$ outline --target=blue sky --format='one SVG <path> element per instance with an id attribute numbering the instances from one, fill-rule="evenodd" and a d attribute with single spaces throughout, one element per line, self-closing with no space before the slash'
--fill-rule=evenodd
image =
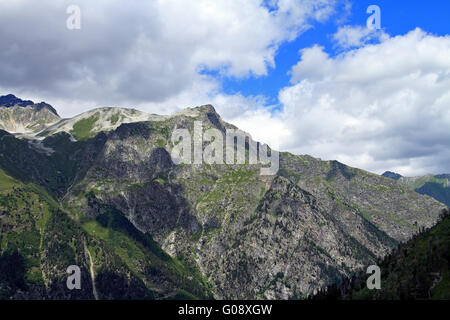
<path id="1" fill-rule="evenodd" d="M 444 0 L 423 1 L 393 0 L 379 1 L 359 0 L 357 1 L 350 1 L 351 5 L 350 13 L 346 10 L 343 3 L 336 8 L 337 13 L 324 23 L 317 22 L 307 31 L 295 40 L 281 45 L 275 58 L 276 67 L 269 69 L 268 75 L 259 77 L 251 76 L 241 79 L 222 77 L 222 87 L 224 92 L 228 94 L 241 93 L 245 96 L 262 95 L 268 99 L 269 104 L 278 105 L 278 94 L 280 89 L 288 85 L 290 80 L 289 72 L 294 64 L 299 61 L 299 50 L 318 44 L 324 47 L 326 52 L 333 56 L 342 52 L 335 45 L 331 37 L 337 30 L 340 25 L 356 25 L 365 26 L 367 20 L 370 15 L 365 12 L 370 5 L 378 5 L 381 10 L 381 28 L 391 36 L 402 35 L 418 27 L 428 32 L 439 35 L 445 35 L 449 33 L 450 27 L 450 1 Z M 219 76 L 217 71 L 208 73 Z"/>

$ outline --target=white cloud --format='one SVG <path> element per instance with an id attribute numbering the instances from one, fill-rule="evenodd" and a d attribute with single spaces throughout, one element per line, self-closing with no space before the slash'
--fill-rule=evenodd
<path id="1" fill-rule="evenodd" d="M 323 51 L 324 48 L 317 45 L 313 46 L 313 47 L 300 50 L 300 52 L 302 59 L 300 62 L 293 66 L 292 70 L 289 72 L 291 75 L 291 82 L 293 83 L 298 82 L 303 79 L 315 80 L 324 78 L 331 74 L 332 62 L 329 58 L 327 53 Z"/>
<path id="2" fill-rule="evenodd" d="M 225 0 L 141 1 L 137 0 L 121 1 L 100 0 L 96 1 L 79 0 L 75 3 L 81 7 L 81 30 L 66 30 L 66 7 L 74 1 L 43 0 L 38 3 L 31 0 L 0 1 L 0 88 L 19 94 L 24 93 L 29 96 L 39 96 L 48 100 L 65 100 L 67 105 L 85 101 L 103 105 L 119 104 L 123 106 L 149 102 L 149 105 L 167 101 L 175 101 L 177 97 L 192 96 L 201 88 L 211 88 L 214 92 L 217 79 L 201 75 L 203 70 L 213 70 L 225 77 L 265 76 L 270 68 L 275 67 L 274 59 L 279 45 L 294 39 L 314 21 L 324 21 L 334 10 L 335 0 L 280 0 L 271 2 L 272 8 L 268 8 L 262 0 Z"/>
<path id="3" fill-rule="evenodd" d="M 360 47 L 370 42 L 381 42 L 389 39 L 389 35 L 384 32 L 384 30 L 370 29 L 366 27 L 358 26 L 351 26 L 347 25 L 339 28 L 337 32 L 333 35 L 333 39 L 336 43 L 337 46 L 343 49 L 354 48 Z"/>
<path id="4" fill-rule="evenodd" d="M 450 139 L 450 48 L 450 36 L 440 37 L 427 34 L 419 28 L 405 35 L 389 38 L 378 44 L 371 44 L 345 52 L 335 57 L 329 57 L 322 47 L 315 46 L 301 51 L 301 61 L 291 69 L 292 85 L 281 90 L 279 98 L 284 110 L 278 117 L 283 121 L 286 132 L 290 132 L 290 138 L 283 141 L 282 149 L 300 153 L 307 153 L 327 159 L 337 159 L 345 163 L 380 173 L 389 169 L 408 175 L 435 172 L 450 171 L 450 154 L 447 150 Z"/>

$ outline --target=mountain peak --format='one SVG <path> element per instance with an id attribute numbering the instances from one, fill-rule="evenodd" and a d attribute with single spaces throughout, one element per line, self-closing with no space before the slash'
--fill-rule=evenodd
<path id="1" fill-rule="evenodd" d="M 215 109 L 211 104 L 206 104 L 208 105 L 203 105 L 190 108 L 186 108 L 180 111 L 173 115 L 173 116 L 182 115 L 193 117 L 195 117 L 206 114 L 214 114 L 217 116 L 219 116 Z"/>
<path id="2" fill-rule="evenodd" d="M 199 110 L 198 111 L 207 113 L 212 112 L 217 114 L 216 110 L 215 109 L 211 104 L 206 104 L 208 105 L 203 105 L 192 108 L 195 110 Z"/>
<path id="3" fill-rule="evenodd" d="M 6 95 L 0 96 L 0 107 L 4 107 L 9 108 L 16 106 L 23 107 L 31 106 L 35 108 L 37 112 L 45 108 L 47 109 L 54 114 L 54 115 L 59 116 L 56 110 L 50 105 L 44 102 L 36 103 L 30 100 L 23 100 L 19 98 L 12 94 L 8 94 Z"/>
<path id="4" fill-rule="evenodd" d="M 39 111 L 45 108 L 49 110 L 51 112 L 57 116 L 59 116 L 57 112 L 51 105 L 44 102 L 40 102 L 40 103 L 35 104 L 36 110 Z"/>
<path id="5" fill-rule="evenodd" d="M 16 105 L 23 107 L 25 107 L 29 105 L 33 105 L 34 103 L 33 101 L 29 100 L 23 100 L 19 98 L 12 94 L 6 94 L 8 95 L 0 96 L 0 106 L 8 107 L 12 107 Z"/>
<path id="6" fill-rule="evenodd" d="M 395 180 L 400 180 L 398 179 L 402 178 L 402 175 L 399 174 L 394 172 L 388 171 L 387 171 L 383 173 L 382 176 Z"/>
<path id="7" fill-rule="evenodd" d="M 134 109 L 113 107 L 100 107 L 82 113 L 71 118 L 61 120 L 49 126 L 37 135 L 40 136 L 48 136 L 63 131 L 72 134 L 77 139 L 85 139 L 94 136 L 101 131 L 107 131 L 114 130 L 122 124 L 129 123 L 147 121 L 162 121 L 167 117 L 148 113 Z"/>
<path id="8" fill-rule="evenodd" d="M 12 94 L 7 94 L 9 95 L 0 96 L 0 129 L 5 130 L 11 133 L 20 134 L 34 134 L 42 130 L 48 126 L 60 120 L 60 118 L 55 109 L 50 105 L 44 102 L 37 103 L 37 104 L 30 100 L 23 100 Z"/>

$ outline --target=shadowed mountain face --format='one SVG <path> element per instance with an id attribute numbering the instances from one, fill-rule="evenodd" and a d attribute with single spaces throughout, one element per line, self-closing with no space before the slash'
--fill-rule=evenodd
<path id="1" fill-rule="evenodd" d="M 29 225 L 15 218 L 21 208 L 39 208 L 46 205 L 38 201 L 0 204 L 1 252 L 7 254 L 5 259 L 17 259 L 17 254 L 24 259 L 24 273 L 17 276 L 24 282 L 1 284 L 9 296 L 18 297 L 18 286 L 26 286 L 25 295 L 56 297 L 52 285 L 57 286 L 59 297 L 72 298 L 61 283 L 67 262 L 83 266 L 88 280 L 84 297 L 93 298 L 93 282 L 101 298 L 131 297 L 136 298 L 204 298 L 285 299 L 304 296 L 385 255 L 401 241 L 409 239 L 419 228 L 433 226 L 443 205 L 433 199 L 420 195 L 392 180 L 333 161 L 324 161 L 312 157 L 280 153 L 280 168 L 275 175 L 261 176 L 259 164 L 175 164 L 170 155 L 174 145 L 170 137 L 175 129 L 185 128 L 190 132 L 194 132 L 194 121 L 201 121 L 204 129 L 215 128 L 222 132 L 236 127 L 223 121 L 211 105 L 184 110 L 172 116 L 138 114 L 126 109 L 102 108 L 51 125 L 32 138 L 18 138 L 5 131 L 0 131 L 0 165 L 8 188 L 0 191 L 6 198 L 24 186 L 36 186 L 54 206 L 50 213 L 33 216 Z M 45 248 L 39 239 L 48 236 L 48 246 L 56 241 L 55 231 L 60 239 L 51 252 L 52 260 L 44 257 Z M 27 232 L 34 232 L 37 241 L 25 243 Z M 68 225 L 61 230 L 54 231 L 60 218 Z M 32 191 L 26 189 L 19 199 L 32 197 Z M 91 266 L 89 254 L 92 258 L 94 274 L 87 272 Z M 36 290 L 29 289 L 36 283 Z"/>
<path id="2" fill-rule="evenodd" d="M 382 175 L 398 181 L 401 184 L 421 194 L 428 195 L 450 207 L 450 174 L 430 175 L 415 177 L 403 177 L 397 174 L 393 173 L 386 172 Z"/>

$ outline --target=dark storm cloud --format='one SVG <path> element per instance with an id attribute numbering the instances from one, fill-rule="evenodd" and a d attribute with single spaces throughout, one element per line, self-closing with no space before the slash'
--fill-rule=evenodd
<path id="1" fill-rule="evenodd" d="M 155 23 L 159 17 L 153 17 L 150 5 L 144 7 L 149 11 L 136 10 L 134 1 L 125 6 L 123 2 L 109 5 L 91 3 L 82 5 L 82 26 L 80 30 L 70 30 L 66 28 L 66 21 L 69 16 L 65 10 L 71 2 L 52 1 L 51 5 L 46 1 L 5 6 L 0 13 L 0 86 L 7 88 L 19 88 L 23 90 L 73 98 L 99 99 L 105 102 L 116 102 L 125 99 L 136 99 L 161 100 L 182 90 L 186 82 L 191 81 L 189 70 L 183 67 L 184 61 L 180 59 L 165 60 L 160 51 L 150 54 L 151 50 L 173 50 L 177 48 L 153 48 L 151 39 L 157 38 L 157 27 Z M 145 60 L 140 63 L 135 63 L 140 59 Z"/>

